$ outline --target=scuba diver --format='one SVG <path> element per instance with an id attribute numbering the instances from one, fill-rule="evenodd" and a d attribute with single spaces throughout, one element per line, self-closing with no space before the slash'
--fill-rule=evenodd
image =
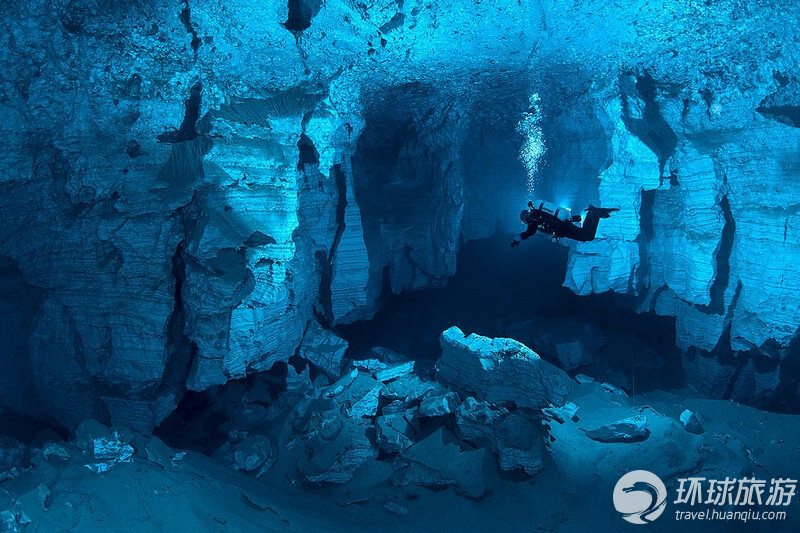
<path id="1" fill-rule="evenodd" d="M 520 214 L 520 221 L 527 225 L 527 229 L 514 238 L 511 244 L 512 248 L 517 246 L 524 240 L 535 234 L 539 231 L 551 235 L 554 243 L 561 237 L 583 242 L 594 240 L 600 218 L 609 218 L 612 212 L 620 210 L 616 208 L 601 208 L 590 205 L 587 210 L 587 215 L 580 226 L 575 224 L 581 221 L 581 215 L 572 215 L 570 210 L 550 203 L 536 200 L 536 202 L 528 202 L 529 210 L 523 210 Z"/>

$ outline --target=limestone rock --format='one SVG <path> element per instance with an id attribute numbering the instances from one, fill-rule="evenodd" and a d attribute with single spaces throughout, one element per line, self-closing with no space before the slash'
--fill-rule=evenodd
<path id="1" fill-rule="evenodd" d="M 319 483 L 325 482 L 338 484 L 345 483 L 351 479 L 358 468 L 367 460 L 376 456 L 373 446 L 365 434 L 363 426 L 350 422 L 344 424 L 339 432 L 329 440 L 315 434 L 306 445 L 307 458 L 303 458 L 298 466 L 299 470 L 308 481 Z"/>
<path id="2" fill-rule="evenodd" d="M 425 381 L 415 374 L 408 374 L 386 384 L 381 390 L 381 397 L 391 401 L 400 400 L 407 404 L 417 402 L 430 395 L 441 395 L 446 393 L 446 389 L 439 383 L 435 381 Z"/>
<path id="3" fill-rule="evenodd" d="M 297 355 L 309 361 L 332 379 L 337 379 L 340 374 L 341 361 L 348 347 L 348 343 L 329 330 L 325 330 L 315 321 L 310 321 Z"/>
<path id="4" fill-rule="evenodd" d="M 580 409 L 578 406 L 571 402 L 567 402 L 564 406 L 557 408 L 547 408 L 542 410 L 543 413 L 557 422 L 563 424 L 567 419 L 575 422 L 580 421 L 577 414 Z"/>
<path id="5" fill-rule="evenodd" d="M 375 378 L 382 382 L 387 382 L 409 374 L 414 370 L 414 361 L 409 361 L 407 362 L 399 363 L 387 366 L 386 368 L 380 369 L 375 372 Z"/>
<path id="6" fill-rule="evenodd" d="M 586 436 L 591 439 L 603 443 L 624 443 L 639 442 L 647 439 L 649 435 L 647 427 L 647 418 L 643 415 L 623 419 L 616 422 L 585 431 Z"/>
<path id="7" fill-rule="evenodd" d="M 496 444 L 500 469 L 507 471 L 521 471 L 528 475 L 533 475 L 541 471 L 543 467 L 543 433 L 532 420 L 518 414 L 513 413 L 502 420 L 496 427 L 497 440 Z"/>
<path id="8" fill-rule="evenodd" d="M 253 435 L 247 437 L 241 442 L 235 445 L 232 450 L 234 468 L 238 470 L 248 472 L 260 469 L 260 474 L 267 470 L 275 459 L 275 452 L 271 442 L 266 436 L 260 435 Z"/>
<path id="9" fill-rule="evenodd" d="M 432 434 L 408 449 L 402 456 L 402 465 L 391 476 L 392 483 L 399 486 L 418 485 L 435 489 L 453 486 L 457 492 L 474 499 L 480 498 L 486 491 L 483 475 L 485 455 L 485 450 L 461 451 L 457 445 L 445 442 L 445 431 L 441 428 Z"/>
<path id="10" fill-rule="evenodd" d="M 395 453 L 402 452 L 414 444 L 409 437 L 411 433 L 411 427 L 403 414 L 387 414 L 377 418 L 376 423 L 377 442 L 380 449 L 390 453 Z"/>
<path id="11" fill-rule="evenodd" d="M 419 408 L 419 415 L 425 417 L 435 417 L 444 416 L 453 413 L 460 403 L 460 400 L 457 394 L 453 392 L 448 392 L 442 395 L 427 395 L 421 402 Z"/>
<path id="12" fill-rule="evenodd" d="M 493 447 L 495 436 L 494 431 L 495 423 L 508 412 L 502 408 L 494 408 L 486 402 L 479 401 L 472 397 L 467 397 L 458 407 L 456 411 L 456 422 L 459 434 L 462 439 L 479 447 Z"/>
<path id="13" fill-rule="evenodd" d="M 541 359 L 535 352 L 517 341 L 503 338 L 491 339 L 474 334 L 465 337 L 459 328 L 453 327 L 442 333 L 440 340 L 443 352 L 436 365 L 440 379 L 466 392 L 474 394 L 476 398 L 499 404 L 512 402 L 521 407 L 542 408 L 552 404 L 562 405 L 573 383 L 566 373 Z"/>
<path id="14" fill-rule="evenodd" d="M 694 412 L 687 409 L 682 412 L 679 417 L 682 425 L 687 432 L 699 435 L 700 434 L 704 433 L 704 429 L 701 423 L 698 415 Z"/>
<path id="15" fill-rule="evenodd" d="M 109 437 L 96 437 L 92 439 L 90 446 L 91 456 L 94 462 L 86 465 L 89 470 L 97 473 L 101 473 L 105 472 L 119 463 L 131 462 L 135 449 L 129 444 L 120 439 L 119 433 L 115 432 Z"/>

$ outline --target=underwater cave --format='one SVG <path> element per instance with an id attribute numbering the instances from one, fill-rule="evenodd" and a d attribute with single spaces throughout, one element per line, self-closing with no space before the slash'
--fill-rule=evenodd
<path id="1" fill-rule="evenodd" d="M 559 531 L 618 531 L 632 523 L 666 531 L 796 531 L 800 525 L 795 489 L 800 470 L 800 223 L 800 132 L 790 115 L 800 104 L 795 4 L 676 1 L 620 6 L 604 2 L 460 1 L 448 6 L 405 0 L 368 3 L 306 0 L 105 4 L 76 0 L 64 4 L 7 6 L 1 125 L 7 147 L 0 161 L 0 339 L 0 531 Z"/>

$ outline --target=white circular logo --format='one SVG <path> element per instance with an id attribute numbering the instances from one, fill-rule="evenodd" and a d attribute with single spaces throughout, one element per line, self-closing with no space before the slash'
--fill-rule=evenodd
<path id="1" fill-rule="evenodd" d="M 667 491 L 665 486 L 659 477 L 649 471 L 641 470 L 636 470 L 626 474 L 619 479 L 613 491 L 613 500 L 616 510 L 621 513 L 623 518 L 627 521 L 634 524 L 647 524 L 658 518 L 663 512 L 666 506 Z"/>

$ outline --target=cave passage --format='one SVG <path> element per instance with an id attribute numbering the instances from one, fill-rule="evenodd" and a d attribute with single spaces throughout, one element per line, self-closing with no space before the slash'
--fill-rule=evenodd
<path id="1" fill-rule="evenodd" d="M 384 346 L 413 358 L 429 368 L 440 355 L 439 335 L 454 324 L 467 333 L 475 333 L 489 337 L 514 337 L 510 328 L 530 320 L 550 323 L 553 319 L 567 320 L 576 327 L 593 323 L 606 337 L 606 344 L 598 350 L 596 363 L 575 371 L 608 381 L 627 390 L 679 387 L 682 383 L 680 352 L 675 345 L 674 319 L 649 313 L 637 314 L 632 309 L 629 297 L 613 293 L 585 296 L 578 296 L 562 285 L 566 269 L 568 248 L 544 238 L 533 237 L 515 249 L 510 249 L 507 234 L 497 234 L 489 238 L 468 241 L 458 253 L 456 274 L 448 281 L 446 287 L 386 295 L 380 309 L 372 319 L 336 327 L 337 333 L 350 342 L 349 357 L 365 357 L 373 346 Z"/>

